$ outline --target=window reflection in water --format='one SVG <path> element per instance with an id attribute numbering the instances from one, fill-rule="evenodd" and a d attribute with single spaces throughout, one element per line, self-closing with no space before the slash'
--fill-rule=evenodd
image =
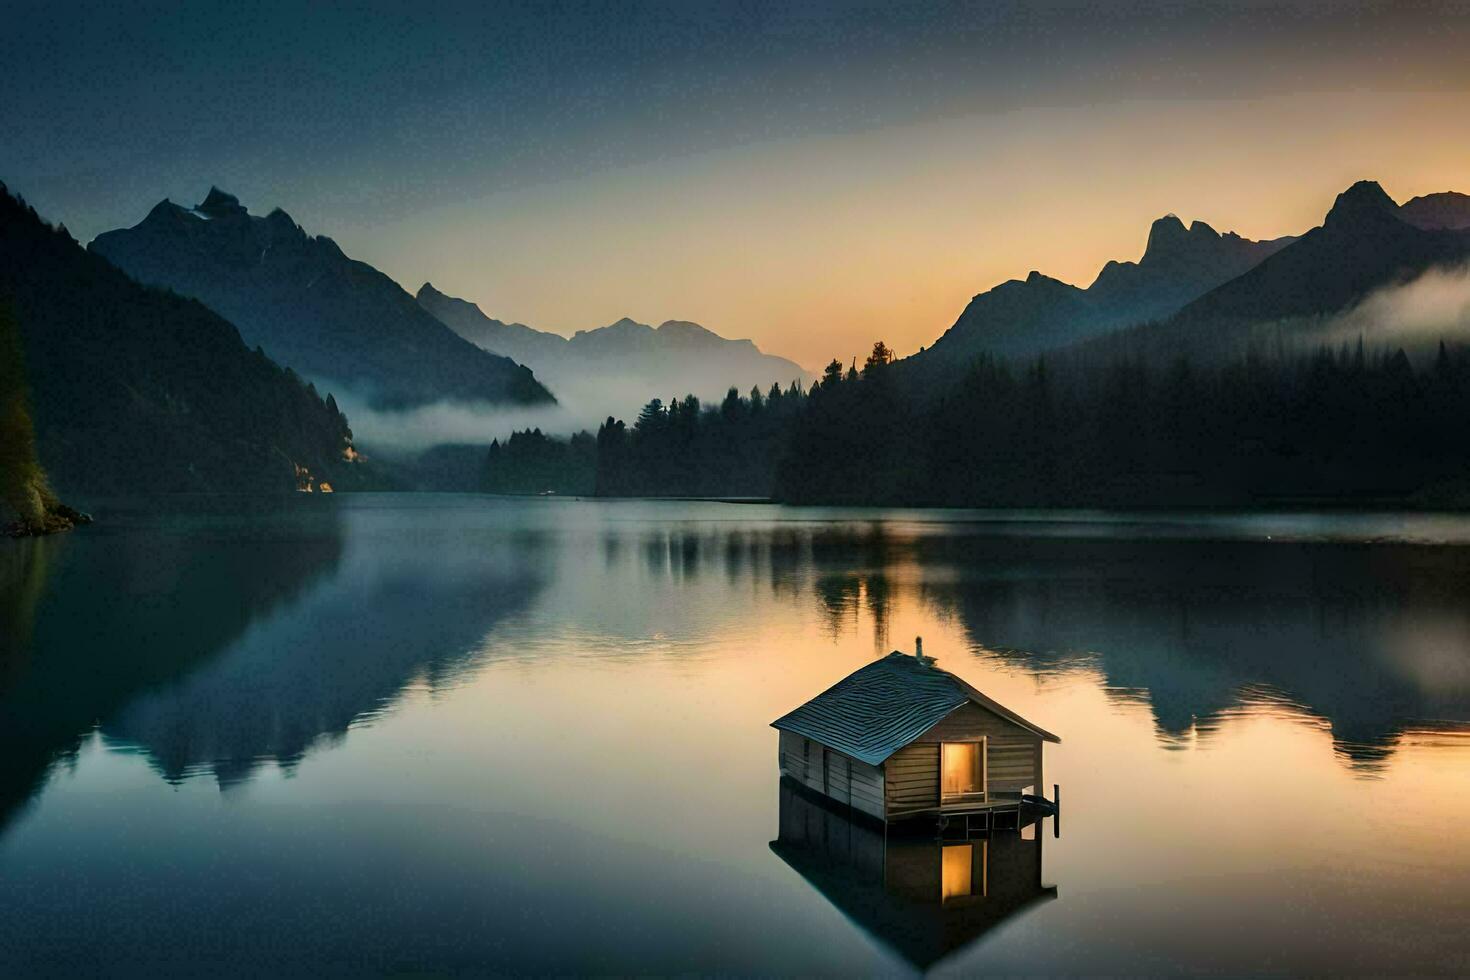
<path id="1" fill-rule="evenodd" d="M 995 927 L 1058 895 L 1056 888 L 1042 884 L 1043 834 L 1033 825 L 1023 832 L 1000 830 L 954 842 L 937 840 L 932 826 L 888 825 L 826 800 L 786 778 L 780 781 L 779 836 L 770 849 L 844 914 L 920 971 L 979 941 Z"/>

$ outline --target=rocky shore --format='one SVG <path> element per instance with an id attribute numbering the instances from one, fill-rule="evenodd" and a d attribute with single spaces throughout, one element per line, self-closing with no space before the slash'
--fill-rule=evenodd
<path id="1" fill-rule="evenodd" d="M 5 527 L 5 533 L 8 537 L 15 538 L 42 536 L 69 530 L 79 526 L 92 523 L 93 519 L 89 514 L 81 512 L 64 504 L 57 503 L 47 508 L 40 522 L 29 520 L 16 520 Z"/>

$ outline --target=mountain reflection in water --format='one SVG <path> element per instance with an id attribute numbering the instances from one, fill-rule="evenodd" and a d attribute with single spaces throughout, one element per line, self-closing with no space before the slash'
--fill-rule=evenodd
<path id="1" fill-rule="evenodd" d="M 169 782 L 208 773 L 224 787 L 245 779 L 266 762 L 291 770 L 315 743 L 344 738 L 351 724 L 384 709 L 411 681 L 442 689 L 470 666 L 479 641 L 497 621 L 524 607 L 545 582 L 512 554 L 535 546 L 534 540 L 516 539 L 457 563 L 430 535 L 387 532 L 345 542 L 342 516 L 330 504 L 296 512 L 226 500 L 206 498 L 188 504 L 174 501 L 165 520 L 129 514 L 143 526 L 112 541 L 102 528 L 97 542 L 65 537 L 42 540 L 12 557 L 13 598 L 3 609 L 7 636 L 26 638 L 0 685 L 0 820 L 35 788 L 50 763 L 68 758 L 94 723 L 117 750 L 141 752 Z"/>
<path id="2" fill-rule="evenodd" d="M 1115 700 L 1149 707 L 1163 748 L 1177 748 L 1213 737 L 1223 719 L 1243 712 L 1268 713 L 1326 726 L 1344 763 L 1368 776 L 1377 771 L 1407 732 L 1470 735 L 1470 605 L 1470 548 L 1312 541 L 1140 540 L 994 535 L 985 525 L 907 526 L 873 522 L 800 530 L 782 529 L 763 536 L 719 533 L 708 539 L 662 533 L 644 544 L 649 554 L 668 557 L 649 565 L 686 579 L 717 563 L 731 579 L 742 573 L 766 578 L 774 591 L 795 592 L 796 569 L 808 570 L 811 591 L 834 634 L 853 627 L 859 607 L 871 616 L 878 651 L 892 647 L 887 624 L 895 607 L 912 604 L 956 620 L 976 654 L 1041 675 L 1097 671 Z"/>
<path id="3" fill-rule="evenodd" d="M 968 972 L 1464 972 L 1470 969 L 1470 846 L 1454 830 L 1470 818 L 1470 519 L 1427 516 L 1115 516 L 851 511 L 695 503 L 340 494 L 325 498 L 191 498 L 94 506 L 100 522 L 81 533 L 0 546 L 0 906 L 0 973 L 158 973 L 275 975 L 330 961 L 343 973 L 881 973 L 931 966 Z M 827 812 L 803 825 L 856 847 L 845 871 L 795 837 L 797 805 L 779 788 L 772 719 L 918 634 L 941 665 L 1064 739 L 1047 754 L 1046 783 L 1061 783 L 1068 828 L 1060 839 L 989 839 L 967 866 L 985 901 L 944 905 L 946 854 L 927 841 L 875 885 L 862 841 Z"/>

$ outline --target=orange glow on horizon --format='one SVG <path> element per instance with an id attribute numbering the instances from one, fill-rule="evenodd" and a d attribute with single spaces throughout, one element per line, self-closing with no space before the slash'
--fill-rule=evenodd
<path id="1" fill-rule="evenodd" d="M 1470 190 L 1470 134 L 1444 124 L 1463 112 L 1463 95 L 1405 92 L 1300 95 L 1236 102 L 1141 102 L 963 117 L 863 133 L 780 140 L 518 190 L 343 233 L 344 248 L 393 274 L 410 291 L 429 278 L 447 292 L 475 301 L 491 316 L 567 334 L 629 316 L 647 322 L 686 318 L 816 370 L 834 356 L 847 359 L 883 337 L 902 356 L 932 342 L 952 324 L 971 296 L 1035 269 L 1085 287 L 1108 259 L 1137 260 L 1152 220 L 1169 212 L 1256 239 L 1299 234 L 1317 225 L 1337 194 L 1358 178 L 1376 179 L 1399 201 L 1438 190 Z M 489 239 L 517 241 L 515 249 L 484 249 Z"/>

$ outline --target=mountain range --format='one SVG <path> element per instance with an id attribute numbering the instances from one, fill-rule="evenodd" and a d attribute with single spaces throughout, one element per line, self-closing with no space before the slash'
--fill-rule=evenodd
<path id="1" fill-rule="evenodd" d="M 1441 192 L 1413 198 L 1399 208 L 1400 217 L 1419 228 L 1428 230 L 1441 229 L 1461 230 L 1470 228 L 1470 195 L 1454 192 Z"/>
<path id="2" fill-rule="evenodd" d="M 1075 346 L 1080 355 L 1089 358 L 1188 356 L 1203 360 L 1289 346 L 1311 346 L 1345 340 L 1331 329 L 1335 320 L 1375 294 L 1407 285 L 1430 270 L 1457 270 L 1470 261 L 1470 196 L 1448 193 L 1420 197 L 1401 208 L 1375 181 L 1359 181 L 1339 195 L 1319 227 L 1314 228 L 1241 275 L 1193 300 L 1171 317 Z M 1465 325 L 1446 322 L 1441 328 L 1416 335 L 1403 333 L 1387 311 L 1355 326 L 1358 336 L 1376 346 L 1409 347 L 1451 339 Z"/>
<path id="3" fill-rule="evenodd" d="M 609 414 L 631 419 L 648 399 L 693 393 L 706 402 L 721 399 L 726 391 L 807 379 L 798 365 L 684 320 L 653 326 L 626 319 L 569 337 L 495 319 L 425 282 L 414 298 L 373 267 L 349 259 L 329 239 L 310 236 L 282 211 L 255 218 L 230 195 L 215 188 L 197 209 L 162 202 L 135 228 L 102 234 L 86 249 L 7 192 L 0 192 L 0 301 L 9 305 L 24 344 L 40 457 L 63 492 L 290 488 L 327 482 L 340 489 L 382 484 L 384 470 L 360 460 L 344 413 L 306 379 L 319 378 L 389 409 L 447 401 L 550 407 L 556 390 L 570 426 L 594 425 Z M 1470 196 L 1449 192 L 1425 195 L 1398 206 L 1377 183 L 1362 180 L 1340 194 L 1320 226 L 1296 237 L 1257 242 L 1170 215 L 1154 222 L 1139 262 L 1108 262 L 1090 286 L 1082 289 L 1036 272 L 979 294 L 934 345 L 899 363 L 897 375 L 909 390 L 943 393 L 981 356 L 1085 366 L 1116 358 L 1208 358 L 1276 345 L 1324 343 L 1323 327 L 1433 270 L 1459 270 L 1470 261 Z M 1386 330 L 1373 344 L 1402 342 Z"/>
<path id="4" fill-rule="evenodd" d="M 47 226 L 35 211 L 0 185 L 0 300 L 11 304 L 22 338 L 39 454 L 58 491 L 88 493 L 219 490 L 234 491 L 291 490 L 327 482 L 339 489 L 370 484 L 372 469 L 357 459 L 347 421 L 329 395 L 324 400 L 312 386 L 243 343 L 234 326 L 198 302 L 164 290 L 140 285 L 101 257 L 82 248 L 64 228 Z"/>
<path id="5" fill-rule="evenodd" d="M 1463 260 L 1470 251 L 1470 235 L 1431 223 L 1423 228 L 1406 220 L 1403 211 L 1375 181 L 1359 181 L 1339 195 L 1321 225 L 1250 270 L 1193 301 L 1178 314 L 1184 320 L 1264 320 L 1324 314 L 1342 310 L 1373 290 L 1434 266 Z"/>
<path id="6" fill-rule="evenodd" d="M 1400 206 L 1374 181 L 1360 181 L 1339 195 L 1321 226 L 1304 234 L 1257 242 L 1195 222 L 1187 227 L 1173 214 L 1154 221 L 1140 262 L 1109 262 L 1085 290 L 1033 271 L 1026 279 L 1006 282 L 974 297 L 954 324 L 933 345 L 902 361 L 903 373 L 941 391 L 981 355 L 1016 361 L 1075 350 L 1090 357 L 1118 355 L 1124 347 L 1129 356 L 1207 356 L 1213 353 L 1237 353 L 1269 332 L 1273 343 L 1317 337 L 1301 328 L 1294 337 L 1282 337 L 1284 325 L 1307 320 L 1319 328 L 1322 318 L 1348 309 L 1378 289 L 1403 283 L 1432 268 L 1456 265 L 1470 259 L 1470 195 L 1448 192 L 1420 196 Z"/>
<path id="7" fill-rule="evenodd" d="M 1256 242 L 1232 233 L 1222 234 L 1200 220 L 1187 226 L 1172 213 L 1153 222 L 1142 258 L 1137 262 L 1109 261 L 1085 290 L 1033 270 L 1025 280 L 1010 280 L 974 297 L 956 321 L 934 344 L 907 360 L 935 376 L 953 375 L 981 355 L 1021 359 L 1133 325 L 1168 317 L 1202 294 L 1244 273 L 1294 240 L 1289 237 Z"/>
<path id="8" fill-rule="evenodd" d="M 548 404 L 554 400 L 527 368 L 470 344 L 427 313 L 397 283 L 368 264 L 351 259 L 328 237 L 310 235 L 279 207 L 264 217 L 251 215 L 233 195 L 212 187 L 202 204 L 188 209 L 164 199 L 137 226 L 101 233 L 88 247 L 134 278 L 198 300 L 234 324 L 247 344 L 262 347 L 271 358 L 335 389 L 345 389 L 379 408 L 403 408 L 446 400 L 521 405 Z"/>
<path id="9" fill-rule="evenodd" d="M 808 380 L 807 372 L 792 361 L 761 352 L 751 340 L 727 339 L 694 322 L 669 320 L 656 327 L 626 318 L 596 329 L 578 331 L 570 338 L 489 317 L 474 303 L 442 293 L 428 282 L 416 294 L 422 307 L 460 335 L 483 349 L 508 356 L 527 366 L 563 401 L 577 404 L 595 421 L 609 414 L 630 414 L 655 394 L 667 397 L 692 393 L 706 401 L 719 400 L 731 386 L 740 390 Z"/>

